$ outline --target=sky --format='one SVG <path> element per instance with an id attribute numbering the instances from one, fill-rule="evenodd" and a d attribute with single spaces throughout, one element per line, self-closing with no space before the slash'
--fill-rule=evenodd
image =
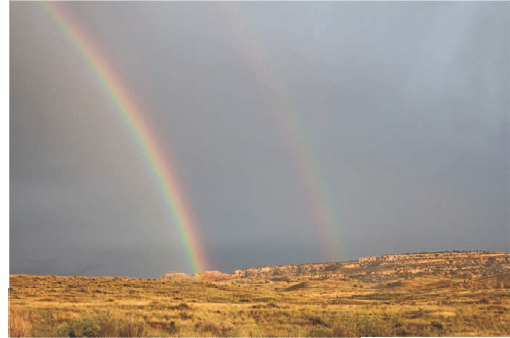
<path id="1" fill-rule="evenodd" d="M 63 2 L 56 6 L 87 38 L 138 107 L 151 135 L 168 161 L 194 220 L 195 233 L 187 233 L 208 259 L 206 269 L 228 272 L 253 266 L 347 260 L 378 254 L 450 250 L 486 250 L 509 251 L 509 3 L 295 2 L 264 3 L 176 2 Z M 10 274 L 158 277 L 169 271 L 193 272 L 183 239 L 147 157 L 95 70 L 68 37 L 69 27 L 58 25 L 58 17 L 36 2 L 10 2 Z"/>

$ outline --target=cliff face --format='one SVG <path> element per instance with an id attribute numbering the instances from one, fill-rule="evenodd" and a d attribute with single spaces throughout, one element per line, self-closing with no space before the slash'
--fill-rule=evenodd
<path id="1" fill-rule="evenodd" d="M 205 281 L 216 281 L 249 278 L 258 278 L 280 280 L 292 277 L 309 278 L 309 279 L 329 277 L 344 278 L 355 278 L 368 281 L 378 281 L 388 279 L 430 275 L 454 278 L 468 279 L 492 275 L 504 272 L 510 272 L 510 255 L 498 252 L 480 251 L 451 251 L 442 252 L 384 255 L 362 258 L 357 261 L 302 264 L 256 267 L 241 270 L 237 270 L 230 274 L 213 271 L 207 271 L 195 276 L 188 276 L 182 273 L 173 273 L 165 274 L 162 278 L 172 280 L 189 280 L 198 278 Z"/>
<path id="2" fill-rule="evenodd" d="M 330 263 L 319 263 L 305 264 L 285 265 L 277 266 L 257 267 L 234 271 L 238 277 L 259 277 L 263 276 L 268 277 L 273 277 L 293 275 L 298 275 L 303 277 L 316 275 L 317 273 L 324 272 L 330 272 L 339 271 L 342 267 L 343 263 L 339 262 L 334 262 Z"/>
<path id="3" fill-rule="evenodd" d="M 508 256 L 503 253 L 486 251 L 466 251 L 462 252 L 458 251 L 451 251 L 447 252 L 425 253 L 402 254 L 382 255 L 358 259 L 361 266 L 366 266 L 372 264 L 419 264 L 442 263 L 447 262 L 452 263 L 472 261 L 474 263 L 484 264 L 498 262 L 507 262 Z"/>
<path id="4" fill-rule="evenodd" d="M 504 253 L 484 251 L 469 251 L 463 252 L 452 251 L 446 252 L 407 254 L 389 255 L 383 255 L 359 259 L 360 270 L 364 270 L 367 274 L 376 276 L 381 274 L 389 276 L 394 275 L 401 275 L 405 276 L 414 275 L 441 275 L 447 277 L 461 278 L 466 279 L 485 276 L 503 272 L 510 271 L 510 256 Z"/>

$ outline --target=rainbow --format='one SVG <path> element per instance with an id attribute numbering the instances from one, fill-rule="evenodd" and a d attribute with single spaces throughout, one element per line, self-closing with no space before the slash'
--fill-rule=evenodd
<path id="1" fill-rule="evenodd" d="M 183 245 L 193 273 L 203 272 L 207 266 L 207 261 L 192 212 L 186 201 L 183 190 L 180 185 L 171 162 L 167 155 L 160 146 L 150 128 L 144 120 L 143 112 L 139 108 L 119 77 L 113 71 L 106 59 L 94 45 L 92 41 L 58 2 L 38 2 L 93 72 L 96 78 L 115 105 L 120 116 L 136 141 L 156 180 L 171 216 L 178 229 L 180 240 Z"/>
<path id="2" fill-rule="evenodd" d="M 330 197 L 318 163 L 314 157 L 310 146 L 311 142 L 308 139 L 298 116 L 293 110 L 284 88 L 277 80 L 261 47 L 255 43 L 254 30 L 248 30 L 247 20 L 242 20 L 241 8 L 230 2 L 222 3 L 236 34 L 243 53 L 253 68 L 257 81 L 265 90 L 267 96 L 283 128 L 286 137 L 309 195 L 313 208 L 315 220 L 319 226 L 319 230 L 322 240 L 325 255 L 331 260 L 344 260 L 345 245 L 342 244 L 339 232 L 339 221 L 331 203 L 332 199 Z"/>

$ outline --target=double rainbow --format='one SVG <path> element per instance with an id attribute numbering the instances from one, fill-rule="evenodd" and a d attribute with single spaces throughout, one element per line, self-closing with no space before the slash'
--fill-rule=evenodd
<path id="1" fill-rule="evenodd" d="M 160 188 L 166 205 L 178 229 L 180 240 L 185 249 L 188 260 L 193 273 L 203 272 L 207 266 L 207 261 L 192 212 L 186 201 L 183 189 L 180 185 L 173 166 L 167 154 L 162 150 L 155 137 L 153 132 L 144 120 L 143 112 L 139 108 L 119 77 L 113 71 L 105 57 L 99 52 L 90 39 L 67 11 L 57 2 L 38 2 L 41 6 L 90 68 L 99 82 L 115 105 L 120 116 L 136 141 Z"/>
<path id="2" fill-rule="evenodd" d="M 194 273 L 205 271 L 207 262 L 192 213 L 187 204 L 171 163 L 155 139 L 154 134 L 144 120 L 142 112 L 136 104 L 118 76 L 113 72 L 107 61 L 100 53 L 87 35 L 83 32 L 70 15 L 56 2 L 39 2 L 44 9 L 94 73 L 97 79 L 116 106 L 118 112 L 136 140 L 157 181 L 169 211 L 178 229 L 181 242 L 185 248 L 189 263 Z M 246 20 L 241 20 L 242 15 L 235 5 L 226 4 L 222 6 L 227 10 L 233 28 L 241 35 L 239 41 L 243 52 L 253 68 L 258 81 L 265 89 L 268 97 L 279 119 L 306 187 L 309 193 L 315 216 L 328 259 L 343 259 L 344 245 L 340 242 L 338 219 L 335 213 L 319 166 L 312 153 L 309 141 L 297 115 L 293 111 L 284 89 L 273 74 L 262 48 L 255 43 L 254 32 L 249 32 Z"/>

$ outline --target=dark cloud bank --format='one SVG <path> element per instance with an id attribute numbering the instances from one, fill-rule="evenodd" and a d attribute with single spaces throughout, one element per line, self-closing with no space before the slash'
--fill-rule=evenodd
<path id="1" fill-rule="evenodd" d="M 63 5 L 115 69 L 138 103 L 163 148 L 172 152 L 175 167 L 195 214 L 212 269 L 227 271 L 250 266 L 332 260 L 325 256 L 306 187 L 266 87 L 239 41 L 251 39 L 271 71 L 271 77 L 285 91 L 287 103 L 300 121 L 330 194 L 330 202 L 337 215 L 337 226 L 345 260 L 376 254 L 457 249 L 509 250 L 508 117 L 509 70 L 508 3 L 179 3 L 168 2 L 130 3 L 66 3 Z M 10 3 L 10 272 L 49 275 L 118 275 L 155 277 L 172 270 L 191 272 L 175 227 L 171 224 L 157 184 L 133 138 L 97 79 L 44 11 L 35 3 Z M 233 12 L 246 28 L 243 37 L 230 16 Z"/>

